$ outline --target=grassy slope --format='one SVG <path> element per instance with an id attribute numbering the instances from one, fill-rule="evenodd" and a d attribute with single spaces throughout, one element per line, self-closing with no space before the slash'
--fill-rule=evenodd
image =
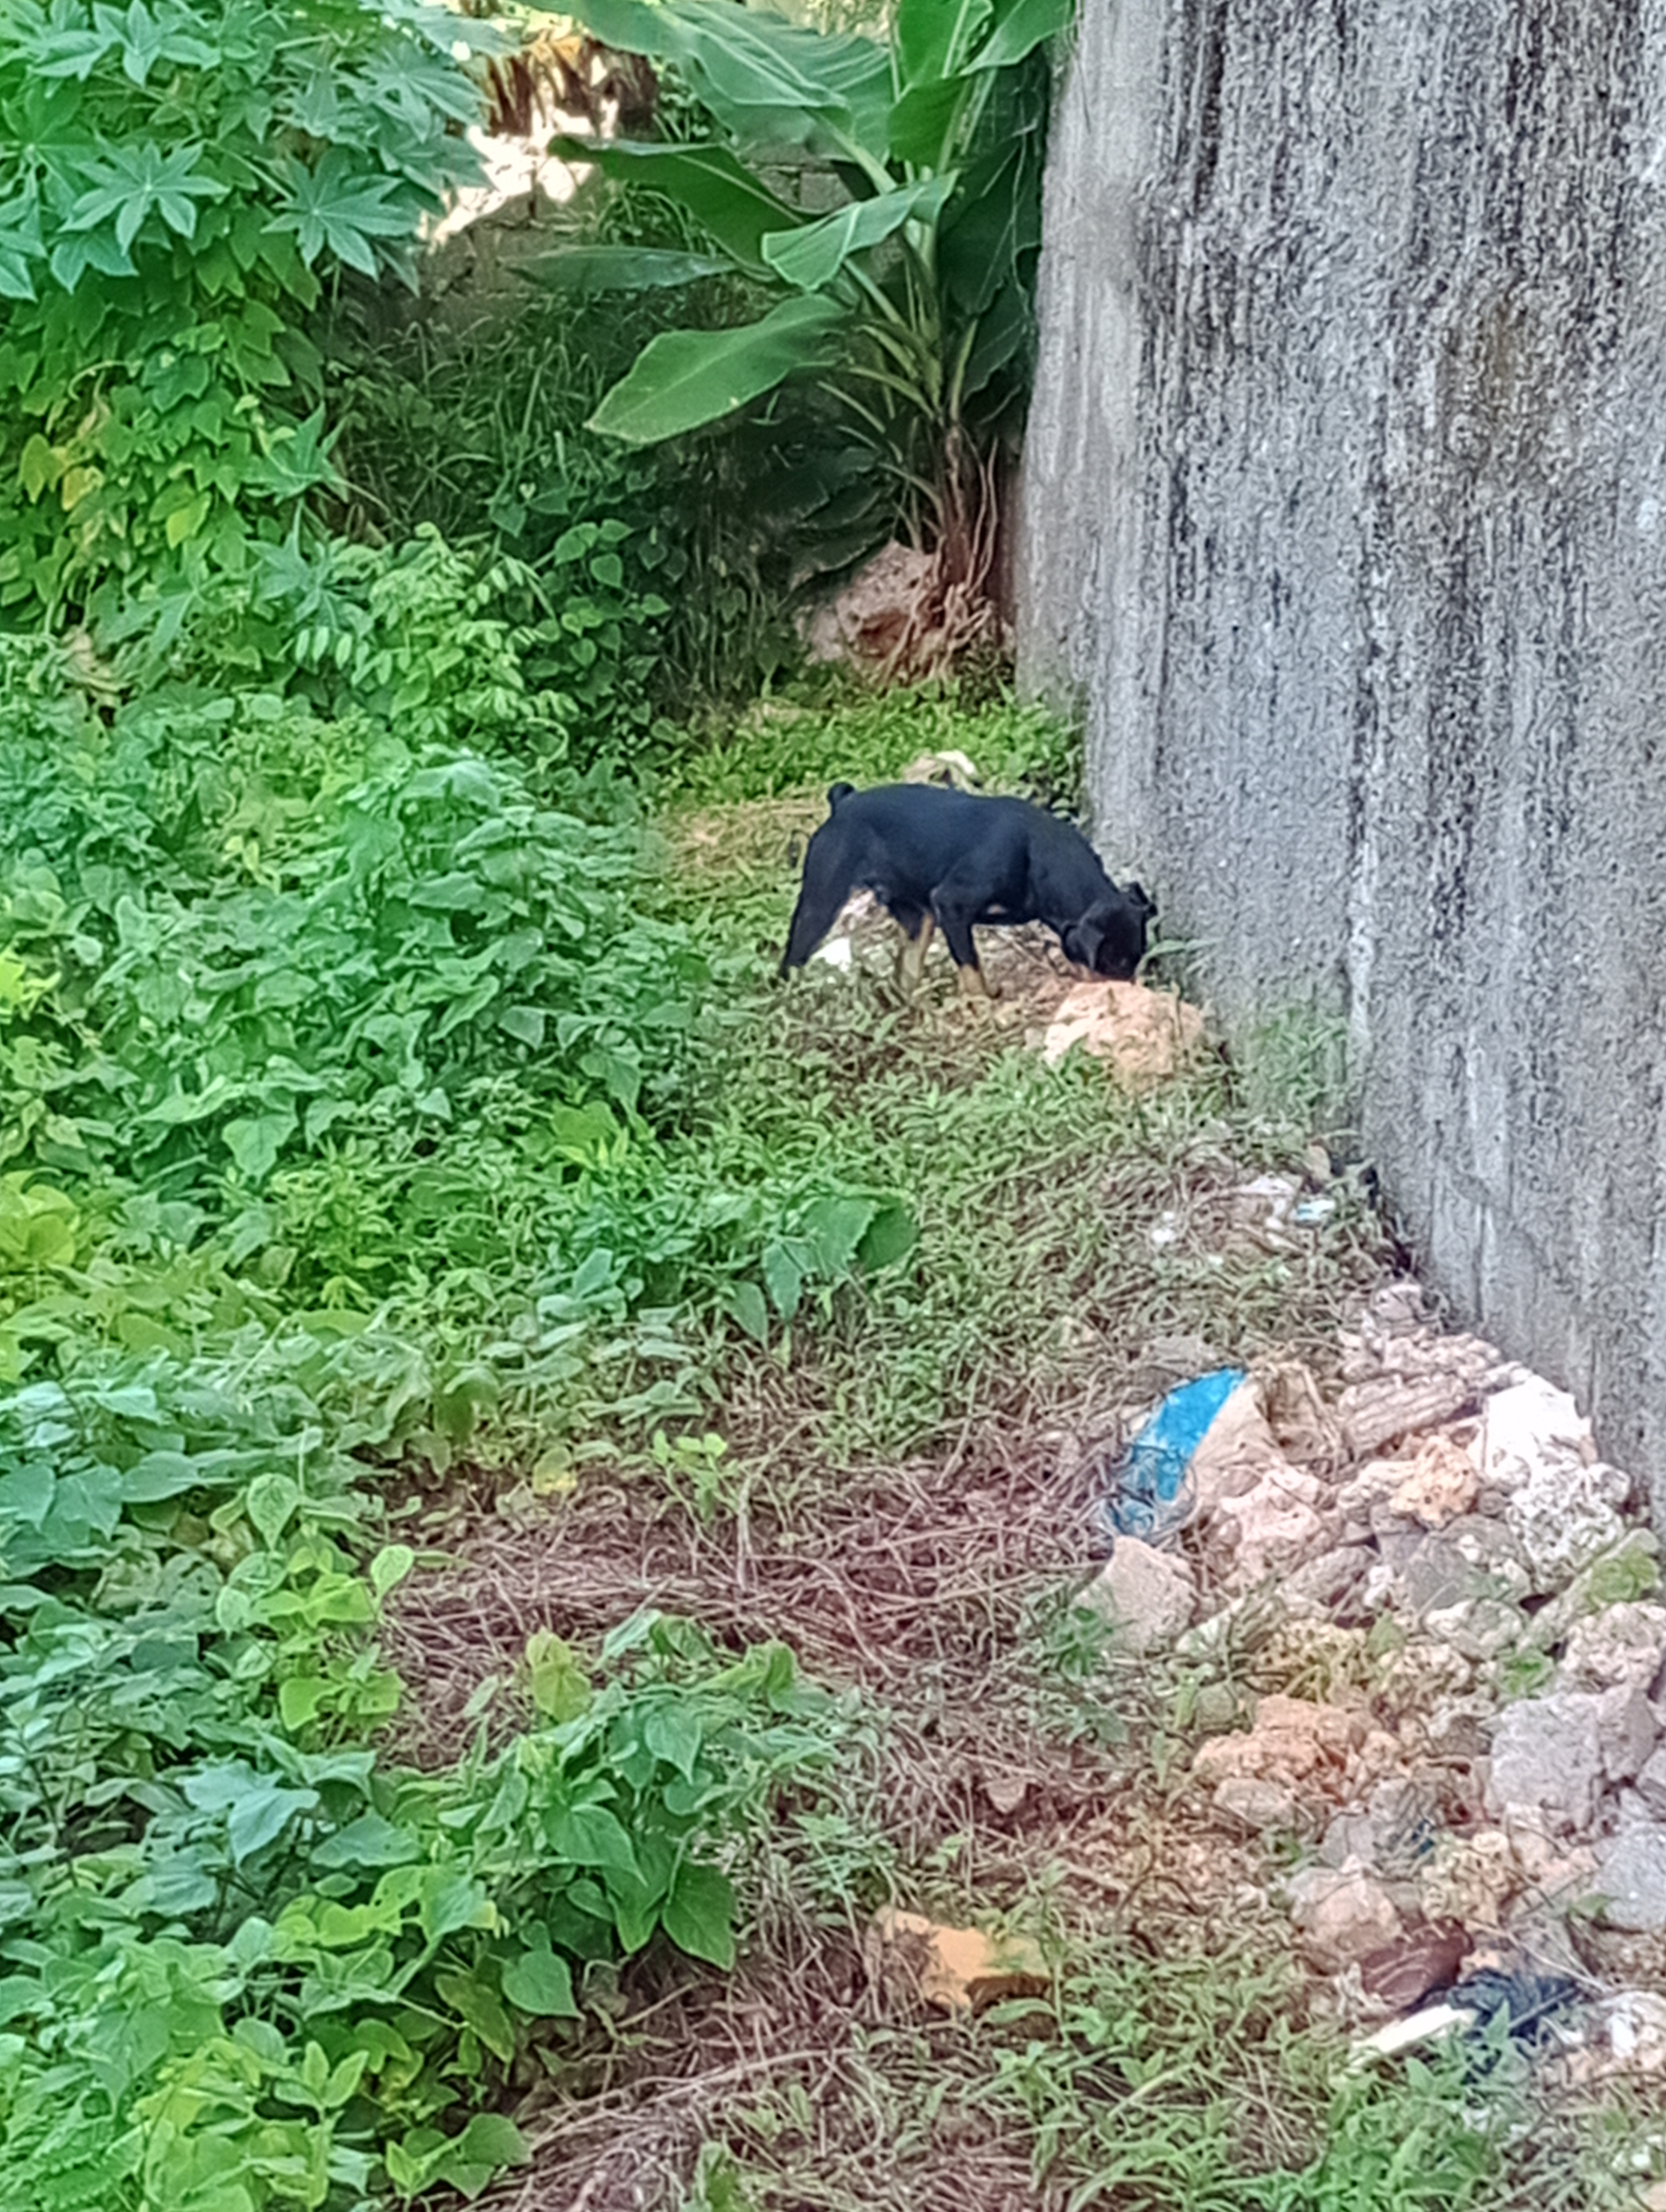
<path id="1" fill-rule="evenodd" d="M 780 1634 L 856 1703 L 838 1780 L 761 1838 L 751 1952 L 738 1978 L 721 1986 L 648 1970 L 627 1983 L 589 2090 L 532 2125 L 540 2155 L 510 2203 L 763 2208 L 1110 2206 L 1152 2212 L 1397 2212 L 1627 2202 L 1600 2137 L 1572 2112 L 1523 2123 L 1524 2085 L 1506 2062 L 1486 2087 L 1439 2066 L 1348 2085 L 1267 1895 L 1268 1865 L 1196 1826 L 1177 1785 L 1203 1668 L 1116 1668 L 1068 1601 L 1080 1581 L 1104 1440 L 1150 1336 L 1188 1330 L 1234 1357 L 1280 1346 L 1323 1367 L 1344 1304 L 1379 1264 L 1369 1217 L 1350 1200 L 1300 1261 L 1271 1257 L 1224 1234 L 1223 1194 L 1246 1175 L 1299 1162 L 1310 1099 L 1289 1081 L 1322 1047 L 1286 1030 L 1279 1065 L 1231 1083 L 1219 1065 L 1143 1103 L 1123 1097 L 1091 1066 L 1044 1070 L 1013 1032 L 970 1020 L 939 971 L 922 1005 L 902 1011 L 882 982 L 817 972 L 782 990 L 764 965 L 790 905 L 795 844 L 819 817 L 827 780 L 893 773 L 922 744 L 955 743 L 1012 781 L 1036 732 L 1003 714 L 969 724 L 877 708 L 830 721 L 780 713 L 755 754 L 741 741 L 694 767 L 664 822 L 672 855 L 665 905 L 733 951 L 730 1000 L 686 1106 L 684 1144 L 716 1182 L 831 1168 L 843 1182 L 902 1194 L 920 1226 L 911 1258 L 727 1367 L 721 1461 L 589 1474 L 551 1531 L 476 1530 L 465 1572 L 407 1609 L 407 1666 L 454 1705 L 481 1653 L 456 1669 L 459 1638 L 498 1638 L 506 1655 L 541 1621 L 583 1638 L 649 1592 L 727 1636 Z M 1050 1996 L 998 2009 L 973 2028 L 924 2019 L 866 1971 L 860 1935 L 884 1899 L 1031 1929 L 1057 1964 Z M 1293 1686 L 1277 1652 L 1235 1651 L 1214 1672 L 1243 1691 Z M 1183 1224 L 1172 1245 L 1148 1233 L 1166 1212 Z"/>

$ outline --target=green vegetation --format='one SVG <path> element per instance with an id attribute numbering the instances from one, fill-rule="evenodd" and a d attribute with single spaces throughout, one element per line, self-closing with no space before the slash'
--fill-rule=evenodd
<path id="1" fill-rule="evenodd" d="M 860 465 L 844 480 L 889 486 L 891 508 L 938 553 L 945 584 L 983 587 L 993 549 L 994 453 L 1018 428 L 1030 376 L 1047 76 L 1044 46 L 1070 21 L 1070 0 L 1000 0 L 973 9 L 905 0 L 889 12 L 886 38 L 800 28 L 721 0 L 585 0 L 581 18 L 609 45 L 675 65 L 717 127 L 706 139 L 674 145 L 617 143 L 602 156 L 606 173 L 653 186 L 679 205 L 716 258 L 683 256 L 673 270 L 664 250 L 573 249 L 565 264 L 575 284 L 657 288 L 728 266 L 756 289 L 763 313 L 728 328 L 661 332 L 598 406 L 595 427 L 626 442 L 650 445 L 715 422 L 793 380 L 819 380 L 838 396 L 838 422 Z M 800 145 L 827 163 L 848 189 L 845 205 L 812 217 L 769 189 L 768 161 L 784 144 Z"/>
<path id="2" fill-rule="evenodd" d="M 775 978 L 798 854 L 834 779 L 887 779 L 926 751 L 968 753 L 992 787 L 1079 799 L 1073 734 L 1000 688 L 881 693 L 793 676 L 794 596 L 904 520 L 974 581 L 993 460 L 1022 411 L 1050 1 L 947 11 L 903 0 L 886 37 L 795 32 L 711 0 L 593 8 L 609 36 L 670 56 L 656 146 L 611 153 L 510 307 L 395 328 L 382 287 L 416 270 L 416 224 L 463 174 L 488 28 L 459 12 L 258 0 L 0 1 L 0 2212 L 344 2212 L 471 2194 L 530 2163 L 527 2203 L 593 2199 L 609 2160 L 658 2207 L 919 2206 L 952 2171 L 956 2202 L 1283 2212 L 1620 2203 L 1633 2140 L 1557 2115 L 1523 2132 L 1523 2075 L 1511 2053 L 1345 2078 L 1274 1920 L 1198 1871 L 1176 1793 L 1206 1669 L 1117 1668 L 1073 1595 L 1116 1419 L 1152 1334 L 1320 1352 L 1378 1259 L 1378 1228 L 1353 1184 L 1294 1255 L 1228 1235 L 1234 1183 L 1293 1160 L 1339 1085 L 1339 1039 L 1292 1018 L 1243 1073 L 1214 1062 L 1140 1097 L 1078 1054 L 1047 1068 L 1014 1011 L 975 1020 L 935 965 L 912 1006 L 869 966 Z M 970 2024 L 923 2021 L 864 1971 L 860 1927 L 890 1898 L 1031 1928 L 1056 1963 L 1050 1992 Z M 850 205 L 823 222 L 769 200 L 739 158 L 781 131 L 844 167 Z M 754 404 L 706 428 L 716 359 L 744 366 Z M 1248 1694 L 1271 1661 L 1231 1646 L 1206 1686 Z M 656 380 L 668 357 L 695 371 L 679 436 Z"/>

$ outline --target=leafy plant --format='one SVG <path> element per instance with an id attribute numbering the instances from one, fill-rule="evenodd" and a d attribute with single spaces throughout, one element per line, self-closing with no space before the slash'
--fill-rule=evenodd
<path id="1" fill-rule="evenodd" d="M 127 591 L 242 567 L 249 535 L 278 539 L 307 495 L 334 481 L 316 356 L 305 325 L 336 270 L 410 273 L 418 224 L 475 161 L 458 127 L 475 117 L 478 95 L 460 59 L 493 34 L 447 11 L 398 0 L 382 12 L 305 0 L 295 9 L 262 0 L 143 0 L 124 10 L 87 0 L 6 0 L 0 10 L 0 604 L 29 617 L 112 618 Z"/>
<path id="2" fill-rule="evenodd" d="M 722 135 L 693 144 L 618 143 L 587 150 L 608 175 L 650 185 L 683 207 L 721 258 L 755 288 L 766 312 L 738 327 L 655 336 L 595 411 L 595 427 L 629 443 L 653 444 L 726 417 L 793 379 L 816 379 L 838 392 L 847 428 L 890 476 L 897 511 L 936 548 L 943 586 L 982 587 L 992 557 L 995 453 L 1018 422 L 1028 383 L 1046 93 L 1044 45 L 1069 19 L 1068 0 L 995 0 L 954 9 L 931 0 L 899 0 L 886 40 L 799 27 L 733 0 L 585 0 L 581 20 L 609 46 L 675 64 Z M 813 218 L 781 200 L 764 180 L 763 155 L 787 141 L 831 165 L 849 193 L 842 208 Z M 603 270 L 592 258 L 553 257 L 549 273 L 589 287 L 660 286 L 705 273 L 615 249 Z"/>

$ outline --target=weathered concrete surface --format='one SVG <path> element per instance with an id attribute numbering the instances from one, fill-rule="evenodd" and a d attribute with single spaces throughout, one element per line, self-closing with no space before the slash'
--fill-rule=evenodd
<path id="1" fill-rule="evenodd" d="M 1055 121 L 1042 279 L 1043 365 L 1029 432 L 1018 532 L 1020 665 L 1027 682 L 1084 702 L 1102 842 L 1158 890 L 1167 933 L 1201 939 L 1216 1005 L 1235 1030 L 1302 991 L 1345 1008 L 1364 1062 L 1366 1135 L 1411 1238 L 1460 1310 L 1592 1407 L 1607 1454 L 1651 1473 L 1658 1516 L 1666 1504 L 1666 0 L 1087 0 Z"/>

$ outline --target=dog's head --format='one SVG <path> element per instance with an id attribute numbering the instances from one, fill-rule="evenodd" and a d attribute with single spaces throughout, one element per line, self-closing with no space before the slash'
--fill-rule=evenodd
<path id="1" fill-rule="evenodd" d="M 1132 980 L 1145 954 L 1149 928 L 1156 911 L 1154 903 L 1138 883 L 1093 903 L 1078 921 L 1061 931 L 1061 942 L 1067 958 L 1110 980 Z"/>

